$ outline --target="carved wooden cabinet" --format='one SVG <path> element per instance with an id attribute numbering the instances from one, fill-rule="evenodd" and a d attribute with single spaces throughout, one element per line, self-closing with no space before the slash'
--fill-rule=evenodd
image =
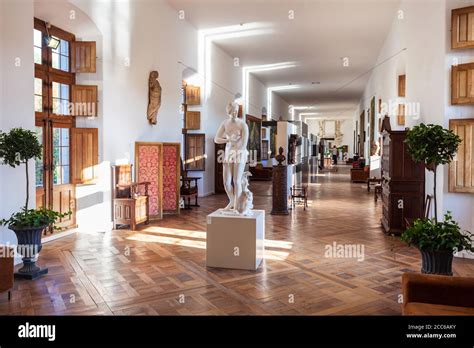
<path id="1" fill-rule="evenodd" d="M 384 131 L 383 136 L 382 175 L 382 196 L 383 208 L 381 221 L 384 232 L 388 234 L 401 234 L 406 228 L 406 221 L 423 217 L 424 212 L 425 178 L 425 171 L 423 163 L 415 163 L 407 151 L 407 147 L 404 142 L 407 131 Z"/>

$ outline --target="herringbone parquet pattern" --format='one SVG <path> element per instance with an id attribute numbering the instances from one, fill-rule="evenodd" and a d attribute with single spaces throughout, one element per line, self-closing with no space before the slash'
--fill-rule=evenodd
<path id="1" fill-rule="evenodd" d="M 288 216 L 273 216 L 269 214 L 271 207 L 271 186 L 267 183 L 253 183 L 255 208 L 266 210 L 266 255 L 262 266 L 256 272 L 236 270 L 206 269 L 205 262 L 206 215 L 225 204 L 226 196 L 218 195 L 201 199 L 201 208 L 181 212 L 181 216 L 168 216 L 163 220 L 140 231 L 119 230 L 105 233 L 78 233 L 45 244 L 38 263 L 49 266 L 49 274 L 35 281 L 16 281 L 11 302 L 3 294 L 0 300 L 0 314 L 50 315 L 250 315 L 349 315 L 372 314 L 397 315 L 401 313 L 401 306 L 398 302 L 401 274 L 405 271 L 419 271 L 419 253 L 393 238 L 384 236 L 379 225 L 381 203 L 375 203 L 372 194 L 368 194 L 363 184 L 349 184 L 347 168 L 341 167 L 337 173 L 310 174 L 310 208 L 305 211 L 300 206 Z M 340 244 L 359 244 L 364 246 L 364 260 L 325 257 L 325 245 Z M 454 269 L 458 275 L 474 275 L 474 260 L 456 259 Z"/>

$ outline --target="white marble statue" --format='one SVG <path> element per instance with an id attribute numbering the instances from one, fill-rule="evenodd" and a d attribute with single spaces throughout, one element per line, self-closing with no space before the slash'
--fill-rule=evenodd
<path id="1" fill-rule="evenodd" d="M 242 119 L 238 118 L 239 105 L 236 102 L 227 104 L 226 111 L 229 118 L 222 122 L 217 131 L 214 141 L 219 144 L 226 144 L 224 156 L 220 156 L 223 164 L 223 172 L 224 186 L 229 199 L 229 203 L 225 208 L 225 210 L 240 214 L 244 213 L 239 205 L 243 189 L 243 184 L 244 172 L 248 156 L 247 144 L 249 136 L 249 132 L 247 124 Z M 249 207 L 248 203 L 244 206 Z M 247 174 L 244 179 L 247 180 Z"/>

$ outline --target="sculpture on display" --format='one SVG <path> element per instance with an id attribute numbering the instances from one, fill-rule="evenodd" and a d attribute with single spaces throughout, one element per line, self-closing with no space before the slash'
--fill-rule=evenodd
<path id="1" fill-rule="evenodd" d="M 289 143 L 288 160 L 288 164 L 296 164 L 296 151 L 297 143 L 299 139 L 299 135 L 295 134 L 291 134 L 290 136 Z"/>
<path id="2" fill-rule="evenodd" d="M 275 156 L 275 158 L 277 161 L 279 166 L 281 166 L 284 161 L 286 160 L 286 158 L 283 153 L 284 153 L 284 151 L 283 147 L 279 147 L 279 154 Z"/>
<path id="3" fill-rule="evenodd" d="M 253 194 L 249 189 L 249 176 L 253 176 L 252 175 L 249 171 L 245 171 L 243 174 L 242 181 L 242 193 L 240 196 L 238 204 L 238 210 L 240 214 L 245 215 L 251 215 L 251 211 L 253 207 Z"/>
<path id="4" fill-rule="evenodd" d="M 223 159 L 222 157 L 224 187 L 229 199 L 229 203 L 224 210 L 238 214 L 246 213 L 239 204 L 243 190 L 243 179 L 247 180 L 245 197 L 248 201 L 248 196 L 252 201 L 252 195 L 249 195 L 247 175 L 244 175 L 244 172 L 248 156 L 247 143 L 248 145 L 249 133 L 248 126 L 244 120 L 238 118 L 239 104 L 234 102 L 227 104 L 226 111 L 229 118 L 222 122 L 217 131 L 214 141 L 218 144 L 226 144 Z M 246 209 L 250 206 L 252 202 L 246 202 Z"/>
<path id="5" fill-rule="evenodd" d="M 155 125 L 157 124 L 157 116 L 159 109 L 161 105 L 161 100 L 162 88 L 158 80 L 159 75 L 158 71 L 151 71 L 149 77 L 149 97 L 147 113 L 147 118 L 150 124 Z"/>

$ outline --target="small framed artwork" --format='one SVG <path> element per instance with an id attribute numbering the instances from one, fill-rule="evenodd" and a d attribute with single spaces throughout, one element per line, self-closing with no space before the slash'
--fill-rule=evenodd
<path id="1" fill-rule="evenodd" d="M 184 166 L 187 171 L 205 171 L 205 134 L 191 134 L 187 133 L 189 134 L 185 134 L 185 161 Z"/>
<path id="2" fill-rule="evenodd" d="M 266 139 L 267 137 L 267 130 L 266 128 L 262 128 L 261 133 L 262 131 L 262 136 L 261 134 L 262 139 Z"/>
<path id="3" fill-rule="evenodd" d="M 198 111 L 189 111 L 187 110 L 185 114 L 185 128 L 188 130 L 199 130 L 200 128 L 200 112 Z"/>
<path id="4" fill-rule="evenodd" d="M 200 88 L 199 86 L 195 86 L 187 85 L 185 88 L 185 104 L 188 105 L 201 105 Z"/>

